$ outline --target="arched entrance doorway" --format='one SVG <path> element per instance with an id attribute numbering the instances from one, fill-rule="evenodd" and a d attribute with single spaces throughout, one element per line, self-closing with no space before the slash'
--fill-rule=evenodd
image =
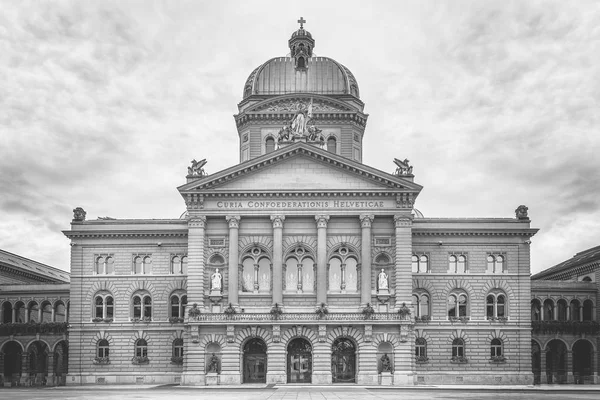
<path id="1" fill-rule="evenodd" d="M 559 340 L 553 339 L 546 346 L 546 366 L 547 383 L 566 383 L 567 368 L 566 367 L 566 351 L 567 351 L 565 343 Z"/>
<path id="2" fill-rule="evenodd" d="M 346 338 L 339 338 L 334 341 L 332 348 L 332 383 L 356 383 L 356 351 L 354 343 L 350 340 Z"/>
<path id="3" fill-rule="evenodd" d="M 534 340 L 531 340 L 532 370 L 534 377 L 534 384 L 541 384 L 541 349 L 539 344 Z"/>
<path id="4" fill-rule="evenodd" d="M 589 380 L 593 373 L 592 368 L 593 363 L 592 356 L 594 351 L 590 342 L 586 340 L 578 340 L 573 346 L 573 374 L 575 383 L 582 384 L 587 380 Z"/>
<path id="5" fill-rule="evenodd" d="M 68 372 L 68 344 L 64 341 L 60 341 L 55 347 L 53 361 L 53 370 L 56 378 L 55 384 L 63 387 L 66 383 L 66 375 Z"/>
<path id="6" fill-rule="evenodd" d="M 311 383 L 312 365 L 312 346 L 308 340 L 301 338 L 296 338 L 289 342 L 287 349 L 287 383 Z"/>
<path id="7" fill-rule="evenodd" d="M 48 371 L 48 346 L 44 342 L 36 341 L 29 346 L 29 375 L 32 385 L 45 385 Z"/>
<path id="8" fill-rule="evenodd" d="M 1 350 L 4 352 L 4 382 L 11 382 L 13 386 L 16 386 L 18 382 L 21 375 L 22 366 L 21 362 L 22 348 L 18 343 L 14 341 L 10 341 L 3 346 L 5 347 Z"/>
<path id="9" fill-rule="evenodd" d="M 258 338 L 250 339 L 244 346 L 243 353 L 243 383 L 266 383 L 267 355 L 266 353 L 267 347 L 264 341 Z"/>

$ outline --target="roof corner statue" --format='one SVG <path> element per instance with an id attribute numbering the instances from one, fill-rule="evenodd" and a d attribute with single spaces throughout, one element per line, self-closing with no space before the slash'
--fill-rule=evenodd
<path id="1" fill-rule="evenodd" d="M 73 221 L 80 222 L 85 221 L 86 217 L 86 213 L 84 209 L 80 207 L 76 207 L 78 208 L 73 209 Z"/>
<path id="2" fill-rule="evenodd" d="M 188 167 L 188 176 L 191 177 L 203 177 L 209 175 L 204 171 L 203 167 L 207 164 L 207 160 L 205 159 L 204 159 L 200 161 L 196 161 L 194 158 L 191 162 L 191 166 Z"/>
<path id="3" fill-rule="evenodd" d="M 397 168 L 395 172 L 395 175 L 400 176 L 407 176 L 412 175 L 413 171 L 413 167 L 408 163 L 411 162 L 407 159 L 406 158 L 403 162 L 399 159 L 395 158 L 394 162 L 397 166 Z"/>

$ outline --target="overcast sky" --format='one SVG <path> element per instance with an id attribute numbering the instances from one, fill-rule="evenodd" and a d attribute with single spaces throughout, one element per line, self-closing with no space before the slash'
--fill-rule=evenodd
<path id="1" fill-rule="evenodd" d="M 516 206 L 527 204 L 533 227 L 541 229 L 532 242 L 532 272 L 538 272 L 600 242 L 600 2 L 581 1 L 401 1 L 124 1 L 0 1 L 0 248 L 68 271 L 70 243 L 60 230 L 69 229 L 73 208 L 83 206 L 90 220 L 102 215 L 118 218 L 178 218 L 186 207 L 175 187 L 184 183 L 190 159 L 208 158 L 208 174 L 238 163 L 238 136 L 233 118 L 249 73 L 267 59 L 289 53 L 287 42 L 301 15 L 316 41 L 315 55 L 331 57 L 348 67 L 356 76 L 369 118 L 365 134 L 363 162 L 390 173 L 394 171 L 393 157 L 411 159 L 416 182 L 424 186 L 415 206 L 428 217 L 513 217 Z"/>

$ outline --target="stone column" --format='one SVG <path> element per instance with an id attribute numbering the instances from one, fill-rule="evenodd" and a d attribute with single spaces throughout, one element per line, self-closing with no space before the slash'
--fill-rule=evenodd
<path id="1" fill-rule="evenodd" d="M 47 371 L 46 386 L 55 386 L 55 376 L 56 374 L 54 370 L 54 359 L 55 355 L 54 352 L 49 352 L 47 358 Z"/>
<path id="2" fill-rule="evenodd" d="M 4 353 L 2 352 L 0 352 L 0 386 L 3 386 L 4 384 Z"/>
<path id="3" fill-rule="evenodd" d="M 282 306 L 283 304 L 283 266 L 282 268 L 283 260 L 283 222 L 286 216 L 280 215 L 271 215 L 271 219 L 273 226 L 273 273 L 272 277 L 273 281 L 273 303 L 276 303 Z"/>
<path id="4" fill-rule="evenodd" d="M 205 238 L 206 216 L 191 216 L 188 222 L 188 266 L 187 289 L 187 294 L 188 304 L 192 304 L 197 303 L 202 310 L 204 304 L 204 256 Z"/>
<path id="5" fill-rule="evenodd" d="M 547 360 L 546 351 L 547 350 L 543 349 L 540 352 L 540 384 L 547 384 L 548 382 L 548 374 L 546 362 Z"/>
<path id="6" fill-rule="evenodd" d="M 327 224 L 329 219 L 329 215 L 317 215 L 315 218 L 317 222 L 317 302 L 319 306 L 322 303 L 327 304 L 327 244 L 326 239 Z"/>
<path id="7" fill-rule="evenodd" d="M 15 323 L 16 321 L 16 310 L 13 304 L 12 311 L 12 323 Z"/>
<path id="8" fill-rule="evenodd" d="M 570 384 L 574 383 L 573 368 L 573 351 L 566 350 L 565 354 L 566 374 L 566 383 Z M 580 378 L 583 379 L 583 377 Z"/>
<path id="9" fill-rule="evenodd" d="M 236 307 L 239 305 L 238 296 L 238 276 L 239 254 L 239 246 L 238 242 L 239 236 L 239 229 L 240 215 L 227 215 L 226 219 L 229 225 L 229 255 L 228 276 L 229 280 L 228 287 L 228 300 L 232 305 Z"/>
<path id="10" fill-rule="evenodd" d="M 372 287 L 371 268 L 371 227 L 374 217 L 372 214 L 362 214 L 360 217 L 362 231 L 361 250 L 362 265 L 361 266 L 361 307 L 365 307 L 367 303 L 371 303 L 371 291 Z"/>
<path id="11" fill-rule="evenodd" d="M 21 372 L 20 385 L 23 386 L 29 386 L 29 353 L 24 351 L 21 355 Z"/>

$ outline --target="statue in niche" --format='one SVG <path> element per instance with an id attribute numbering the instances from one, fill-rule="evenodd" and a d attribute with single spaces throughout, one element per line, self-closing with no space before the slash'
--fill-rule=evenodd
<path id="1" fill-rule="evenodd" d="M 211 279 L 211 291 L 221 291 L 222 289 L 222 276 L 217 267 L 216 272 L 212 274 Z"/>
<path id="2" fill-rule="evenodd" d="M 381 358 L 381 368 L 382 372 L 391 372 L 391 362 L 389 357 L 386 352 Z"/>
<path id="3" fill-rule="evenodd" d="M 210 373 L 218 373 L 219 361 L 218 355 L 217 357 L 215 353 L 212 353 L 212 355 L 209 362 L 208 371 Z"/>
<path id="4" fill-rule="evenodd" d="M 381 290 L 388 290 L 389 288 L 389 278 L 384 269 L 381 269 L 381 271 L 378 276 L 378 289 Z"/>

